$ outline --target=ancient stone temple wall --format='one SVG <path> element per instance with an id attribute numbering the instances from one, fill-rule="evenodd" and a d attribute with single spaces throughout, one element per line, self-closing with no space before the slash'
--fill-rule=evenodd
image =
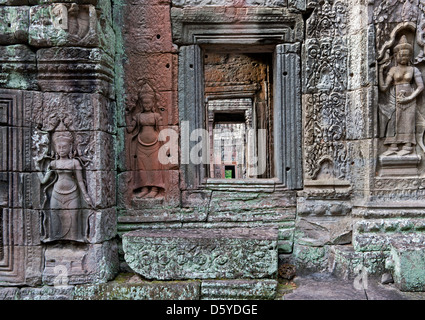
<path id="1" fill-rule="evenodd" d="M 308 3 L 308 9 L 310 14 L 306 21 L 306 30 L 302 56 L 303 84 L 304 190 L 298 193 L 296 235 L 294 253 L 299 266 L 307 270 L 327 270 L 329 266 L 329 259 L 350 247 L 352 239 L 352 216 L 353 204 L 363 198 L 367 192 L 373 158 L 368 147 L 373 137 L 373 116 L 372 103 L 375 79 L 373 66 L 374 59 L 373 27 L 369 27 L 368 20 L 370 9 L 369 4 L 363 1 L 320 1 Z"/>
<path id="2" fill-rule="evenodd" d="M 118 100 L 118 136 L 120 148 L 118 158 L 118 232 L 123 240 L 121 255 L 122 267 L 136 270 L 146 278 L 155 280 L 200 279 L 201 296 L 207 297 L 208 288 L 215 288 L 221 292 L 244 295 L 250 293 L 243 287 L 255 286 L 267 293 L 276 281 L 278 254 L 291 254 L 295 219 L 296 197 L 295 189 L 301 185 L 301 168 L 295 157 L 289 156 L 289 146 L 298 146 L 296 150 L 300 150 L 301 124 L 301 95 L 283 96 L 280 92 L 299 91 L 301 85 L 300 74 L 300 52 L 303 23 L 301 14 L 289 12 L 286 1 L 277 3 L 275 8 L 268 8 L 266 3 L 256 4 L 225 2 L 210 3 L 206 8 L 203 3 L 183 3 L 171 1 L 154 1 L 149 3 L 130 1 L 121 7 L 121 14 L 116 19 L 124 26 L 120 33 L 122 49 L 118 54 L 122 60 L 122 100 Z M 213 128 L 217 112 L 224 120 L 226 112 L 241 115 L 243 124 L 256 129 L 265 129 L 267 164 L 262 176 L 256 175 L 251 179 L 243 179 L 251 174 L 255 168 L 248 166 L 238 179 L 227 180 L 222 177 L 210 175 L 210 161 L 204 160 L 213 147 L 208 145 L 211 135 L 206 131 Z M 292 132 L 280 121 L 273 121 L 273 117 L 294 119 Z M 272 172 L 274 166 L 285 167 L 278 179 Z M 244 251 L 249 249 L 253 258 L 248 259 L 250 267 L 245 265 Z M 286 140 L 273 138 L 273 129 L 281 135 L 288 133 Z M 285 71 L 293 81 L 284 82 L 282 76 Z M 195 153 L 198 147 L 203 147 L 203 154 Z M 265 47 L 257 44 L 262 41 L 269 42 Z M 159 161 L 162 151 L 166 162 Z M 274 83 L 281 83 L 282 87 L 273 87 Z M 238 37 L 244 38 L 243 42 L 235 41 Z M 241 110 L 242 101 L 248 105 Z M 226 250 L 233 258 L 227 257 Z"/>
<path id="3" fill-rule="evenodd" d="M 110 1 L 2 1 L 0 9 L 2 19 L 1 32 L 1 49 L 2 55 L 0 100 L 1 104 L 1 205 L 1 258 L 0 286 L 11 287 L 2 291 L 2 296 L 28 298 L 51 293 L 58 286 L 103 282 L 113 279 L 118 269 L 118 255 L 116 239 L 115 158 L 116 130 L 114 72 L 115 45 Z M 30 287 L 19 290 L 16 286 Z"/>
<path id="4" fill-rule="evenodd" d="M 425 229 L 423 193 L 425 168 L 424 115 L 424 39 L 425 7 L 421 0 L 405 1 L 325 0 L 0 0 L 0 176 L 0 298 L 152 299 L 275 298 L 279 267 L 294 268 L 296 273 L 331 272 L 348 280 L 360 273 L 377 276 L 390 271 L 399 289 L 424 291 L 424 282 L 416 279 L 423 271 L 423 233 Z M 130 283 L 112 280 L 120 273 L 138 274 Z"/>

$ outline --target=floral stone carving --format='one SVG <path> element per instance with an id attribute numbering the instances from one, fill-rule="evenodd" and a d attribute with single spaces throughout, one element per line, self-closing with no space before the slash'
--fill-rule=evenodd
<path id="1" fill-rule="evenodd" d="M 129 266 L 136 272 L 147 278 L 161 280 L 225 278 L 231 279 L 240 278 L 272 278 L 277 274 L 278 261 L 277 248 L 278 230 L 273 228 L 232 228 L 228 229 L 175 229 L 139 230 L 123 234 L 123 247 L 125 254 L 125 259 Z"/>

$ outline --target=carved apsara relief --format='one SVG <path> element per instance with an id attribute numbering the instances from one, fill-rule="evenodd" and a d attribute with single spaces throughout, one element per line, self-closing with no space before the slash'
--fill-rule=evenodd
<path id="1" fill-rule="evenodd" d="M 413 54 L 413 46 L 407 40 L 404 34 L 400 39 L 398 43 L 393 49 L 395 61 L 395 65 L 390 68 L 385 77 L 383 70 L 391 65 L 391 59 L 386 59 L 379 69 L 379 89 L 383 92 L 390 91 L 388 104 L 380 106 L 380 111 L 382 128 L 385 129 L 385 138 L 384 145 L 389 146 L 382 156 L 388 156 L 394 154 L 402 156 L 414 153 L 414 147 L 416 144 L 416 98 L 424 89 L 424 85 L 422 75 L 418 68 L 411 65 Z"/>
<path id="2" fill-rule="evenodd" d="M 83 221 L 82 209 L 86 207 L 93 207 L 93 202 L 87 191 L 87 186 L 84 177 L 84 167 L 87 166 L 87 161 L 80 157 L 76 148 L 74 135 L 69 128 L 72 124 L 69 119 L 53 115 L 49 119 L 49 126 L 43 130 L 36 129 L 33 136 L 34 150 L 34 162 L 41 185 L 42 195 L 42 201 L 41 208 L 43 212 L 42 230 L 44 242 L 63 240 L 82 242 L 87 242 L 87 221 Z"/>
<path id="3" fill-rule="evenodd" d="M 423 69 L 421 53 L 415 57 L 415 48 L 420 42 L 415 43 L 418 38 L 418 31 L 414 22 L 402 22 L 395 27 L 383 45 L 378 51 L 378 82 L 379 86 L 378 111 L 378 122 L 380 142 L 378 147 L 380 176 L 416 176 L 421 174 L 421 163 L 425 149 L 424 140 L 425 127 L 423 90 L 424 91 Z"/>
<path id="4" fill-rule="evenodd" d="M 152 199 L 160 196 L 165 187 L 163 173 L 163 166 L 159 159 L 159 151 L 162 143 L 159 139 L 160 128 L 163 120 L 161 115 L 157 107 L 157 99 L 155 91 L 149 83 L 143 83 L 139 91 L 128 104 L 126 116 L 129 154 L 128 155 L 133 173 L 132 187 L 135 197 L 141 199 L 145 198 Z"/>

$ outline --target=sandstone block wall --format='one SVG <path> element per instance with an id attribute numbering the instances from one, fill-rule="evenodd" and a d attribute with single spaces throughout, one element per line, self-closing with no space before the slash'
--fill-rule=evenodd
<path id="1" fill-rule="evenodd" d="M 149 243 L 152 230 L 200 232 L 221 230 L 222 238 L 232 230 L 277 229 L 271 250 L 281 259 L 267 258 L 254 249 L 255 264 L 267 261 L 273 266 L 265 279 L 230 277 L 219 282 L 212 276 L 181 284 L 193 297 L 214 296 L 218 291 L 232 296 L 257 295 L 246 286 L 258 284 L 269 298 L 279 261 L 296 265 L 297 274 L 329 270 L 348 279 L 362 266 L 372 275 L 390 270 L 387 259 L 411 254 L 420 257 L 425 223 L 423 212 L 425 143 L 424 98 L 424 30 L 425 8 L 421 1 L 307 0 L 0 0 L 0 271 L 1 296 L 25 298 L 73 295 L 66 290 L 53 291 L 58 284 L 83 285 L 76 294 L 80 297 L 95 296 L 109 285 L 97 285 L 113 279 L 121 271 L 132 271 L 132 265 L 144 270 L 138 254 L 125 252 L 138 246 L 134 243 L 123 246 L 123 238 Z M 209 166 L 188 161 L 200 135 L 190 139 L 195 129 L 211 129 L 215 114 L 207 111 L 208 101 L 225 101 L 251 98 L 253 109 L 243 115 L 246 125 L 265 130 L 266 171 L 255 179 L 211 179 Z M 415 277 L 396 266 L 397 280 L 405 284 Z M 160 236 L 153 243 L 165 253 L 168 249 Z M 141 289 L 139 297 L 149 297 L 156 286 Z M 229 253 L 245 245 L 234 240 Z M 184 235 L 172 239 L 179 245 L 185 241 Z M 161 267 L 158 256 L 152 270 Z M 228 111 L 235 103 L 217 109 Z M 169 279 L 173 270 L 163 270 Z M 209 245 L 196 248 L 203 253 Z M 216 240 L 223 248 L 230 244 Z M 410 250 L 404 247 L 412 239 Z"/>

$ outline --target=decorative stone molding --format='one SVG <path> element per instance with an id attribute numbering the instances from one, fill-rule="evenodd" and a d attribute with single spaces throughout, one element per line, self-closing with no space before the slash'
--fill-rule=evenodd
<path id="1" fill-rule="evenodd" d="M 107 97 L 114 97 L 113 78 L 114 62 L 112 58 L 102 50 L 97 48 L 92 49 L 75 47 L 52 47 L 54 48 L 41 49 L 37 51 L 38 71 L 38 83 L 42 91 L 76 92 L 93 93 L 101 93 Z"/>
<path id="2" fill-rule="evenodd" d="M 303 21 L 299 15 L 288 12 L 286 8 L 269 8 L 249 7 L 241 8 L 213 7 L 193 8 L 189 7 L 184 9 L 176 8 L 171 9 L 173 37 L 174 42 L 179 45 L 202 44 L 226 44 L 243 45 L 247 46 L 261 43 L 263 47 L 268 44 L 287 42 L 294 42 L 301 41 L 303 36 Z"/>

